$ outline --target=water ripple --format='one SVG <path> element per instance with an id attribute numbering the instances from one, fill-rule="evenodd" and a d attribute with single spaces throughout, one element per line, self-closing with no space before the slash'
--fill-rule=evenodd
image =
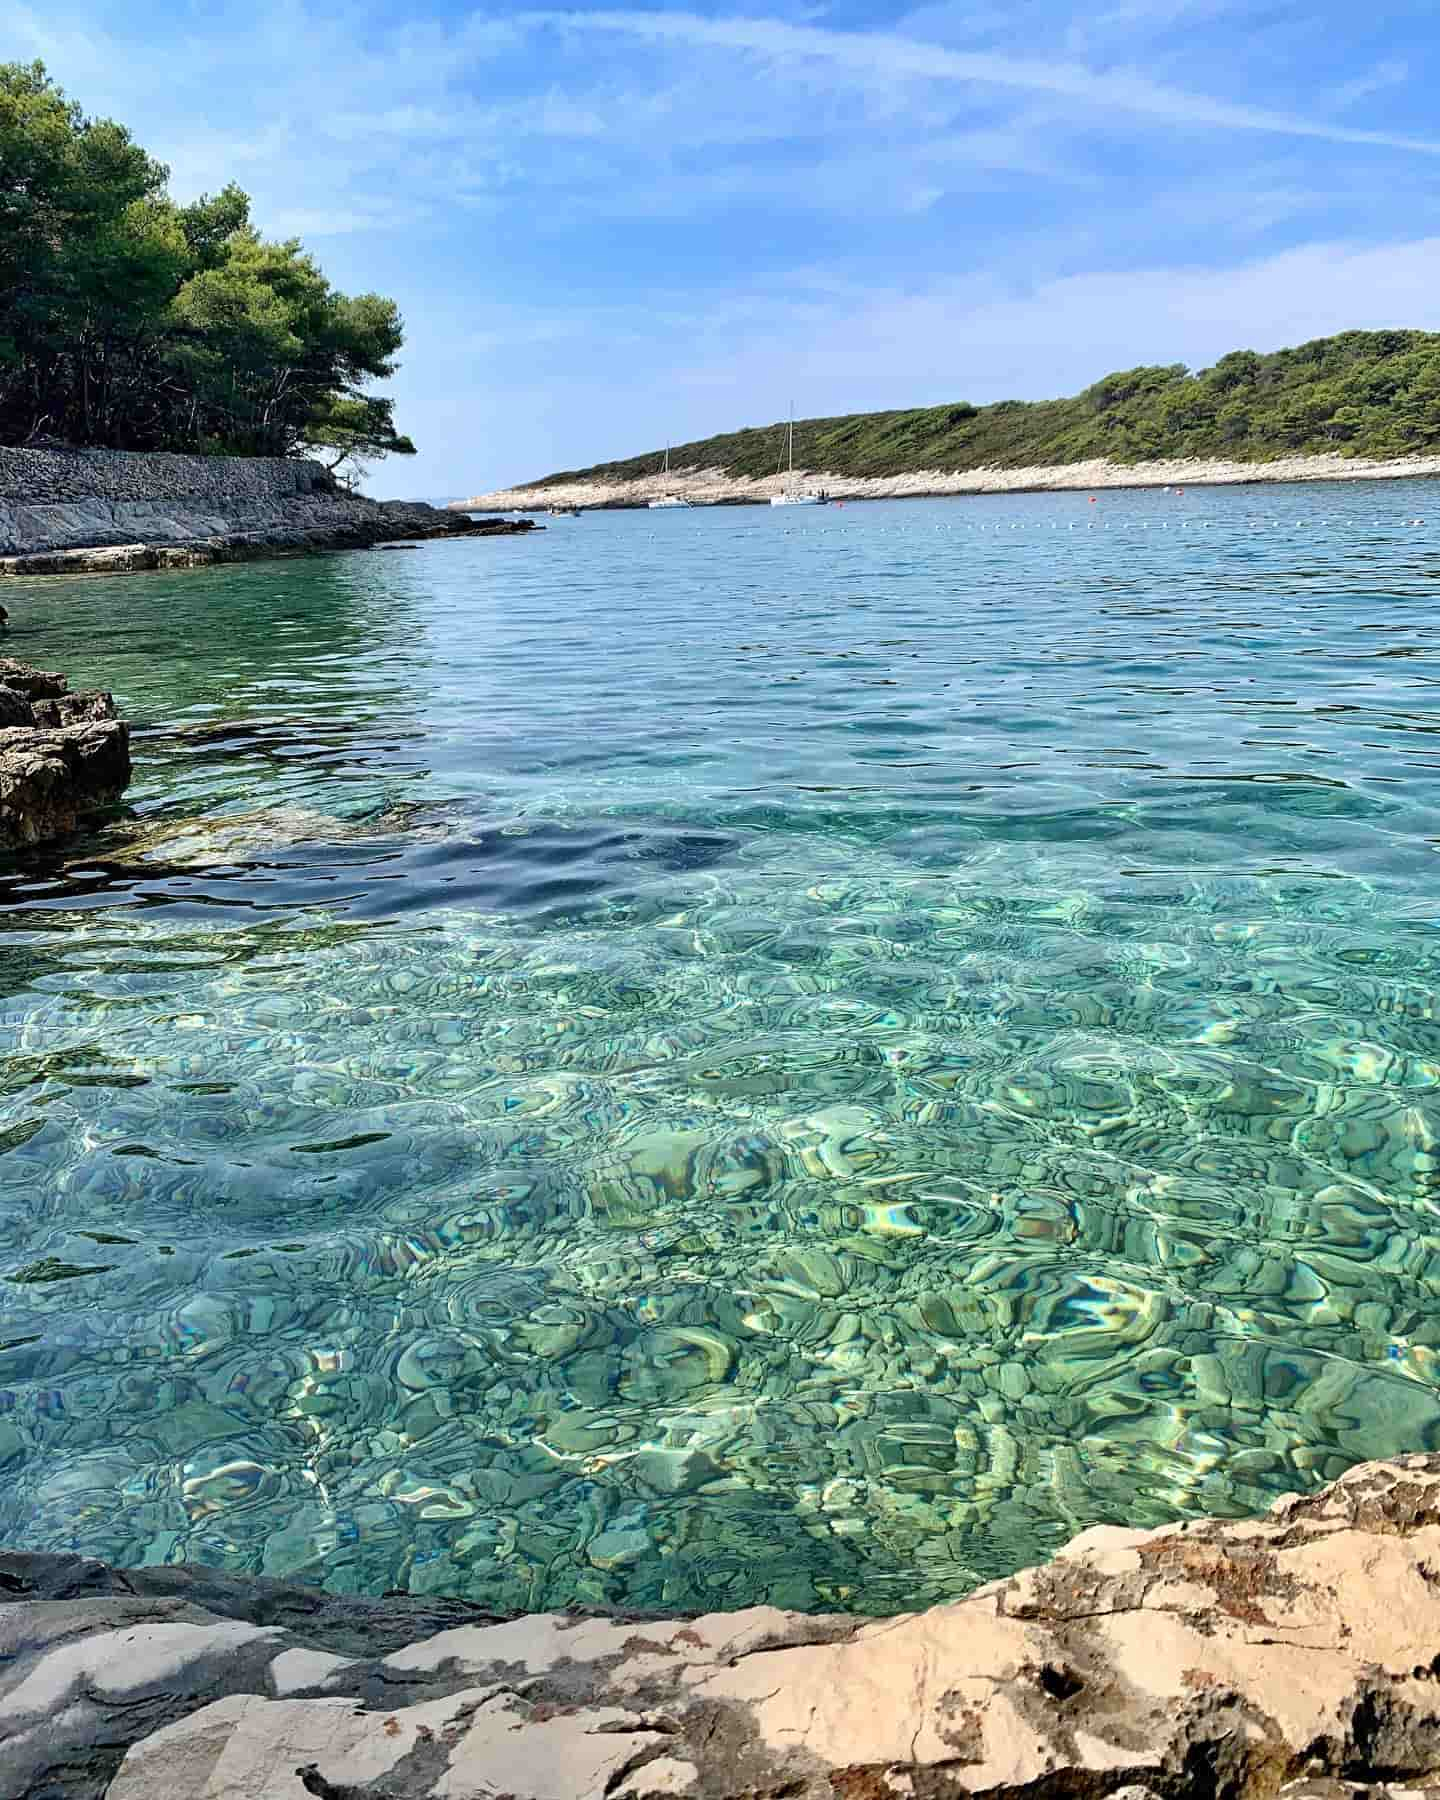
<path id="1" fill-rule="evenodd" d="M 801 528 L 738 512 L 558 522 L 547 538 L 24 590 L 16 652 L 113 683 L 143 729 L 134 813 L 68 854 L 0 876 L 0 1540 L 129 1561 L 194 1561 L 320 1580 L 341 1591 L 456 1591 L 493 1605 L 915 1607 L 1027 1562 L 1084 1524 L 1244 1512 L 1376 1453 L 1440 1446 L 1440 1037 L 1431 705 L 1435 555 L 1402 486 L 1295 491 L 1045 498 L 844 508 Z"/>

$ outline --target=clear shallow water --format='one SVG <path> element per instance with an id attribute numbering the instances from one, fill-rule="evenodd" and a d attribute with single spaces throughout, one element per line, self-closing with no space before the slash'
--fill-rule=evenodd
<path id="1" fill-rule="evenodd" d="M 852 505 L 792 523 L 752 509 L 557 520 L 544 537 L 150 577 L 15 585 L 11 652 L 114 687 L 140 729 L 133 820 L 60 859 L 0 876 L 0 1542 L 136 1561 L 191 1560 L 363 1589 L 447 1590 L 495 1604 L 918 1606 L 1034 1558 L 1084 1524 L 1246 1511 L 1375 1453 L 1440 1445 L 1440 1080 L 1436 601 L 1440 540 L 1423 485 Z"/>

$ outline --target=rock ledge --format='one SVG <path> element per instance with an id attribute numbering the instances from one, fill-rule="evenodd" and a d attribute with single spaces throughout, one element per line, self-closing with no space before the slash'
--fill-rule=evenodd
<path id="1" fill-rule="evenodd" d="M 497 1624 L 454 1602 L 352 1600 L 193 1567 L 118 1572 L 77 1557 L 0 1555 L 0 1792 L 19 1800 L 108 1795 L 110 1800 L 481 1800 L 638 1800 L 690 1794 L 701 1800 L 1065 1799 L 1204 1800 L 1215 1795 L 1316 1800 L 1440 1791 L 1440 1455 L 1363 1465 L 1315 1496 L 1284 1498 L 1260 1521 L 1085 1531 L 1052 1561 L 929 1612 L 879 1622 L 761 1610 L 680 1621 L 534 1616 Z"/>
<path id="2" fill-rule="evenodd" d="M 377 502 L 362 496 L 319 492 L 234 509 L 222 515 L 190 503 L 91 501 L 9 508 L 0 510 L 0 548 L 15 552 L 0 555 L 0 576 L 113 574 L 369 548 L 399 540 L 505 535 L 537 529 L 530 521 L 474 520 L 418 502 Z"/>
<path id="3" fill-rule="evenodd" d="M 0 658 L 0 849 L 16 850 L 71 834 L 84 815 L 117 802 L 132 777 L 128 725 L 117 717 L 112 695 L 99 691 L 70 693 L 65 675 L 39 670 L 10 658 Z"/>

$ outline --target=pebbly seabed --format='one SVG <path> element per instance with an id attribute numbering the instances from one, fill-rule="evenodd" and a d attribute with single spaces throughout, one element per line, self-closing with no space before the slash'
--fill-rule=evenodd
<path id="1" fill-rule="evenodd" d="M 16 586 L 14 653 L 113 689 L 133 732 L 132 817 L 5 877 L 0 1035 L 0 1542 L 128 1564 L 193 1564 L 321 1582 L 333 1592 L 460 1596 L 494 1612 L 612 1606 L 674 1615 L 768 1602 L 802 1612 L 900 1613 L 1011 1574 L 1095 1522 L 1148 1527 L 1243 1512 L 1440 1437 L 1433 1200 L 1437 1078 L 1432 679 L 1437 548 L 1419 485 L 1368 485 L 885 504 L 791 520 L 762 511 L 600 516 L 535 539 Z"/>

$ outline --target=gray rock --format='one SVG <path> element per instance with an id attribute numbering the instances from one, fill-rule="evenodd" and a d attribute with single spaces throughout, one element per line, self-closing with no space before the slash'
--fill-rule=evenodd
<path id="1" fill-rule="evenodd" d="M 14 849 L 33 846 L 73 834 L 84 817 L 118 801 L 132 777 L 128 727 L 123 721 L 112 720 L 46 728 L 16 726 L 0 727 L 0 846 Z"/>
<path id="2" fill-rule="evenodd" d="M 689 1449 L 685 1450 L 652 1450 L 641 1452 L 632 1459 L 631 1467 L 637 1479 L 658 1493 L 675 1494 L 691 1491 L 721 1477 L 722 1470 L 705 1451 Z"/>
<path id="3" fill-rule="evenodd" d="M 24 694 L 7 685 L 0 684 L 0 727 L 16 725 L 30 726 L 35 724 L 36 717 L 31 703 Z"/>
<path id="4" fill-rule="evenodd" d="M 143 1602 L 181 1602 L 201 1608 L 211 1616 L 279 1627 L 303 1639 L 306 1646 L 344 1657 L 383 1656 L 419 1639 L 466 1624 L 493 1625 L 496 1616 L 467 1601 L 393 1594 L 382 1599 L 331 1594 L 295 1583 L 236 1575 L 201 1565 L 161 1566 L 121 1571 L 84 1556 L 0 1552 L 0 1621 L 5 1601 L 29 1605 L 122 1598 Z"/>
<path id="5" fill-rule="evenodd" d="M 127 726 L 116 718 L 112 696 L 99 692 L 69 694 L 64 676 L 0 658 L 0 848 L 21 848 L 69 835 L 86 814 L 117 802 L 132 776 Z"/>
<path id="6" fill-rule="evenodd" d="M 237 458 L 0 448 L 0 575 L 120 573 L 379 546 L 394 540 L 507 534 L 536 529 L 530 521 L 475 520 L 416 502 L 380 502 L 342 491 L 317 463 L 297 459 Z"/>
<path id="7" fill-rule="evenodd" d="M 653 1552 L 653 1545 L 647 1533 L 640 1528 L 613 1528 L 595 1535 L 587 1547 L 588 1560 L 597 1568 L 608 1570 L 627 1566 L 641 1560 Z"/>
<path id="8" fill-rule="evenodd" d="M 109 693 L 93 690 L 74 694 L 65 693 L 51 698 L 36 699 L 33 703 L 33 717 L 38 725 L 52 728 L 72 724 L 113 720 L 117 716 L 113 698 Z"/>
<path id="9" fill-rule="evenodd" d="M 62 697 L 68 694 L 68 681 L 64 675 L 53 671 L 43 671 L 11 658 L 0 658 L 0 683 L 22 694 L 31 701 Z"/>

